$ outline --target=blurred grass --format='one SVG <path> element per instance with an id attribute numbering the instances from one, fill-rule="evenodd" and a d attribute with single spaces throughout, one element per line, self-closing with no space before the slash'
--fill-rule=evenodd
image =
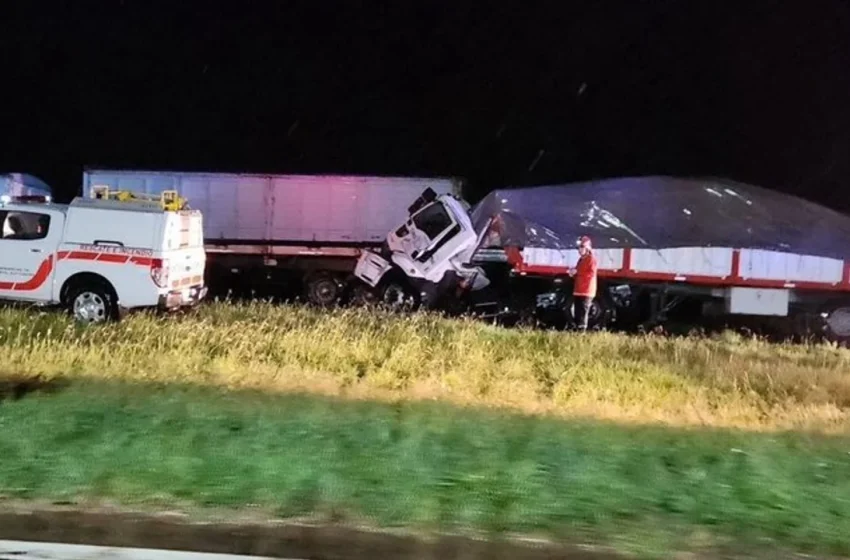
<path id="1" fill-rule="evenodd" d="M 59 314 L 5 309 L 0 318 L 0 499 L 71 501 L 113 499 L 122 504 L 162 507 L 255 509 L 274 516 L 360 521 L 378 525 L 541 534 L 568 541 L 613 544 L 624 550 L 669 557 L 669 551 L 715 549 L 747 543 L 758 548 L 850 555 L 850 439 L 847 434 L 850 393 L 850 351 L 827 345 L 777 345 L 729 334 L 703 339 L 507 330 L 471 321 L 450 321 L 427 315 L 402 316 L 349 310 L 324 312 L 254 303 L 241 305 L 210 304 L 188 317 L 133 316 L 123 323 L 84 329 Z M 2 400 L 6 388 L 35 380 L 65 382 L 63 391 Z M 505 407 L 523 415 L 481 408 Z"/>
<path id="2" fill-rule="evenodd" d="M 423 314 L 406 317 L 349 310 L 319 312 L 303 308 L 254 303 L 241 305 L 209 304 L 192 316 L 183 318 L 137 315 L 120 324 L 84 329 L 59 314 L 6 309 L 0 312 L 0 375 L 56 377 L 198 384 L 281 392 L 304 391 L 319 394 L 395 401 L 438 399 L 462 405 L 508 407 L 522 412 L 681 426 L 739 427 L 754 430 L 809 430 L 845 433 L 850 425 L 850 351 L 829 345 L 779 345 L 726 333 L 712 338 L 672 338 L 602 334 L 583 336 L 567 333 L 507 330 L 472 321 L 451 321 Z"/>
<path id="3" fill-rule="evenodd" d="M 307 516 L 317 521 L 354 522 L 376 526 L 405 526 L 422 530 L 471 530 L 548 536 L 562 541 L 611 545 L 626 552 L 669 558 L 673 551 L 701 551 L 750 546 L 760 551 L 787 550 L 850 555 L 850 441 L 845 437 L 613 425 L 460 408 L 440 403 L 398 403 L 360 402 L 305 395 L 277 395 L 186 386 L 84 381 L 51 395 L 38 393 L 0 405 L 0 492 L 3 498 L 80 503 L 93 500 L 115 500 L 122 505 L 180 509 L 224 507 L 235 512 L 251 509 L 279 517 Z"/>

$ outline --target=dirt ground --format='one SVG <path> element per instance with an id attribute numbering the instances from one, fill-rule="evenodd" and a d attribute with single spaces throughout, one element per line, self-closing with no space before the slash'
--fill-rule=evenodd
<path id="1" fill-rule="evenodd" d="M 368 559 L 419 560 L 423 559 L 494 560 L 548 560 L 558 558 L 586 560 L 613 560 L 619 558 L 613 552 L 522 541 L 488 541 L 458 536 L 443 536 L 426 538 L 337 526 L 299 524 L 276 522 L 191 521 L 182 515 L 137 513 L 122 511 L 87 511 L 69 507 L 29 508 L 0 506 L 0 540 L 16 540 L 117 547 L 151 548 L 317 560 Z"/>

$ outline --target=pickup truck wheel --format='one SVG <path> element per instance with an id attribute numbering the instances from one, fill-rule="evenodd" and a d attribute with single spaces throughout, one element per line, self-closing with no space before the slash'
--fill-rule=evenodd
<path id="1" fill-rule="evenodd" d="M 103 286 L 95 285 L 88 285 L 72 289 L 68 299 L 68 309 L 76 321 L 89 324 L 100 323 L 115 319 L 117 315 L 117 308 L 110 290 Z"/>

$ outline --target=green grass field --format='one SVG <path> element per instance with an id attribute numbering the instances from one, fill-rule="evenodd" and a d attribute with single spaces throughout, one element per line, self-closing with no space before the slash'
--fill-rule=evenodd
<path id="1" fill-rule="evenodd" d="M 778 345 L 728 334 L 709 339 L 603 334 L 587 336 L 553 332 L 509 330 L 470 321 L 450 321 L 428 316 L 398 317 L 354 311 L 317 312 L 306 309 L 256 304 L 243 306 L 210 304 L 195 317 L 159 319 L 144 315 L 116 325 L 83 330 L 58 314 L 0 310 L 1 374 L 13 375 L 199 384 L 280 392 L 300 391 L 353 398 L 422 400 L 437 399 L 463 405 L 511 408 L 521 412 L 613 420 L 619 422 L 777 430 L 790 429 L 846 433 L 850 427 L 850 351 L 825 345 Z"/>
<path id="2" fill-rule="evenodd" d="M 84 329 L 53 313 L 0 310 L 0 341 L 2 378 L 63 380 L 64 389 L 0 402 L 0 493 L 8 499 L 86 501 L 109 500 L 152 507 L 252 509 L 273 516 L 304 516 L 385 526 L 539 534 L 570 542 L 597 542 L 646 553 L 739 547 L 850 554 L 850 441 L 846 408 L 850 397 L 850 352 L 835 347 L 775 345 L 728 335 L 706 340 L 512 331 L 472 322 L 452 322 L 428 316 L 399 317 L 361 312 L 322 312 L 260 304 L 237 306 L 215 304 L 190 317 L 157 319 L 143 314 L 117 325 Z"/>

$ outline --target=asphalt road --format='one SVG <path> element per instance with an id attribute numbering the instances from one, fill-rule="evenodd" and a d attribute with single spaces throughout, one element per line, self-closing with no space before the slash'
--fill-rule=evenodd
<path id="1" fill-rule="evenodd" d="M 149 549 L 106 547 L 78 545 L 70 545 L 58 543 L 41 543 L 18 541 L 0 541 L 0 560 L 266 560 L 267 557 L 204 553 Z"/>

